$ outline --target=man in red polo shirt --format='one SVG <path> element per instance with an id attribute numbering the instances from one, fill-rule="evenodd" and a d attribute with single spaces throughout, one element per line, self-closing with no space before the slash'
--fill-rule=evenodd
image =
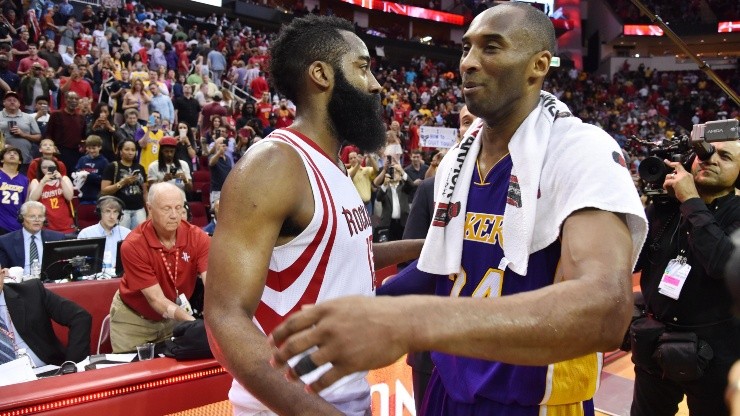
<path id="1" fill-rule="evenodd" d="M 195 319 L 191 314 L 188 299 L 192 296 L 197 278 L 206 279 L 210 239 L 205 232 L 183 220 L 185 197 L 183 191 L 170 183 L 157 183 L 150 188 L 147 204 L 151 219 L 147 220 L 132 231 L 121 246 L 121 258 L 125 272 L 120 282 L 119 290 L 114 297 L 110 312 L 110 335 L 113 352 L 118 353 L 136 351 L 136 346 L 148 342 L 157 343 L 170 338 L 175 325 L 182 321 L 191 321 Z"/>

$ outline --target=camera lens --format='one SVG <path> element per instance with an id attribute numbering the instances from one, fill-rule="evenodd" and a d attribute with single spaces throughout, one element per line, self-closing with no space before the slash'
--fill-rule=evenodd
<path id="1" fill-rule="evenodd" d="M 665 177 L 669 172 L 670 170 L 660 158 L 653 156 L 644 159 L 640 164 L 638 169 L 638 173 L 641 179 L 650 183 L 662 183 Z"/>

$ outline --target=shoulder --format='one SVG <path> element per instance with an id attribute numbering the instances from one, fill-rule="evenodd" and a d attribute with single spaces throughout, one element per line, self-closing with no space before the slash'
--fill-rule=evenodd
<path id="1" fill-rule="evenodd" d="M 20 230 L 16 230 L 1 236 L 0 237 L 0 245 L 8 244 L 9 243 L 17 240 L 18 239 L 22 239 L 22 231 Z"/>
<path id="2" fill-rule="evenodd" d="M 62 240 L 66 238 L 64 234 L 56 231 L 48 230 L 41 230 L 42 236 L 45 241 L 51 241 Z"/>

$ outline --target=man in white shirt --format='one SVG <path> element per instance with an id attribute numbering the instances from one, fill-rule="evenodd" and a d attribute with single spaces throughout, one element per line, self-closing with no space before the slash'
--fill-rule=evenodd
<path id="1" fill-rule="evenodd" d="M 96 212 L 98 213 L 100 219 L 99 223 L 85 228 L 77 235 L 77 239 L 106 237 L 105 249 L 103 259 L 103 272 L 110 275 L 114 273 L 116 265 L 118 242 L 124 240 L 131 230 L 118 224 L 119 223 L 126 205 L 122 200 L 114 196 L 102 196 L 98 199 Z"/>

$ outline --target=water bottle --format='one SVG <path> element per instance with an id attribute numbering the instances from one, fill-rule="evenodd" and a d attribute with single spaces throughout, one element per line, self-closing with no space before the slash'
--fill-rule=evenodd
<path id="1" fill-rule="evenodd" d="M 36 367 L 33 361 L 29 355 L 27 353 L 25 348 L 21 348 L 17 350 L 17 354 L 16 355 L 17 359 L 21 359 L 22 358 L 26 360 L 30 364 L 31 368 L 35 368 Z"/>
<path id="2" fill-rule="evenodd" d="M 30 267 L 30 273 L 32 278 L 36 279 L 40 278 L 41 267 L 38 259 L 34 259 Z"/>

